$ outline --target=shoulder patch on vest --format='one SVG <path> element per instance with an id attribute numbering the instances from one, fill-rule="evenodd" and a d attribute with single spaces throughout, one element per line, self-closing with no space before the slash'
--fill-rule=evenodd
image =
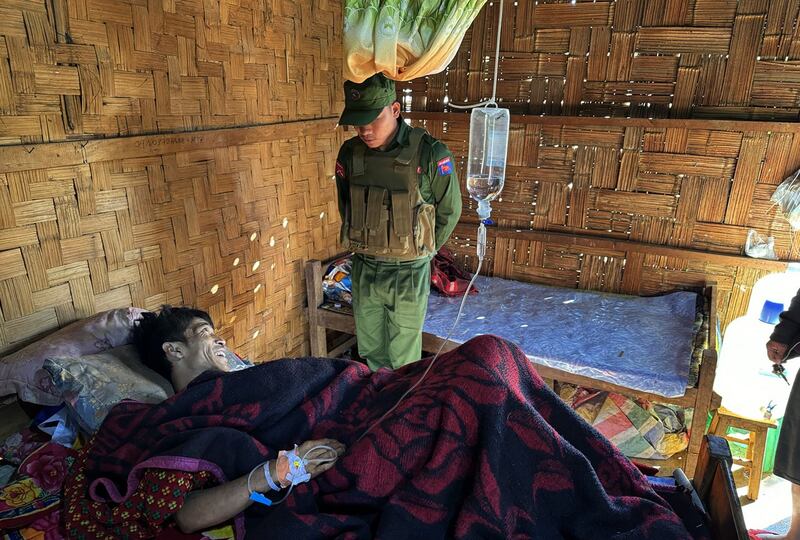
<path id="1" fill-rule="evenodd" d="M 452 163 L 450 157 L 445 157 L 437 162 L 437 166 L 439 175 L 445 176 L 452 173 Z"/>
<path id="2" fill-rule="evenodd" d="M 344 167 L 337 159 L 335 166 L 335 173 L 337 177 L 341 178 L 345 178 L 345 176 L 346 176 Z"/>

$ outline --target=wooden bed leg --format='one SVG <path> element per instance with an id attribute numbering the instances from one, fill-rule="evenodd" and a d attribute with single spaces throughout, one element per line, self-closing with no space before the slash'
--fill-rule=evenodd
<path id="1" fill-rule="evenodd" d="M 695 402 L 689 442 L 685 467 L 685 473 L 689 478 L 693 478 L 697 464 L 699 454 L 705 432 L 705 428 L 713 394 L 713 384 L 717 361 L 716 352 L 712 350 L 705 350 L 703 356 L 698 383 L 698 389 Z"/>
<path id="2" fill-rule="evenodd" d="M 319 324 L 318 308 L 323 303 L 322 284 L 322 269 L 320 260 L 312 260 L 305 266 L 305 275 L 308 306 L 309 332 L 311 355 L 317 357 L 328 357 L 326 329 Z"/>
<path id="3" fill-rule="evenodd" d="M 745 540 L 749 539 L 739 500 L 731 471 L 732 458 L 727 441 L 720 437 L 713 435 L 708 435 L 702 445 L 695 477 L 693 484 L 705 507 L 710 517 L 709 524 L 711 531 L 711 538 L 716 539 Z"/>

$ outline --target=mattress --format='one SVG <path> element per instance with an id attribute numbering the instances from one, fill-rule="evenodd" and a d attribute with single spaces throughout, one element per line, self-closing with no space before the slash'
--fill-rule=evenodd
<path id="1" fill-rule="evenodd" d="M 645 297 L 552 287 L 497 278 L 478 276 L 475 284 L 480 293 L 467 298 L 461 319 L 450 337 L 452 341 L 462 343 L 479 334 L 494 334 L 517 343 L 535 363 L 633 389 L 670 397 L 680 397 L 691 384 L 690 371 L 698 327 L 698 293 L 682 291 L 657 296 Z M 443 338 L 447 336 L 457 315 L 461 298 L 452 298 L 431 294 L 423 330 Z"/>

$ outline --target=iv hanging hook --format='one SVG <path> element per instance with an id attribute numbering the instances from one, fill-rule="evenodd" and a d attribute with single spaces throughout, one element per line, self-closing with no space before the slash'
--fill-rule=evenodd
<path id="1" fill-rule="evenodd" d="M 448 106 L 459 109 L 468 109 L 480 107 L 499 107 L 496 100 L 497 96 L 497 88 L 499 65 L 499 56 L 500 50 L 504 0 L 500 0 L 497 28 L 496 47 L 495 54 L 494 69 L 492 93 L 492 97 L 488 100 L 472 105 L 457 105 L 450 102 Z"/>

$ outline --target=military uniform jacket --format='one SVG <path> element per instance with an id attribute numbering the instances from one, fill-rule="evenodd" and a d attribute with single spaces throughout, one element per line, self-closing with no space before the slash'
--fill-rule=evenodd
<path id="1" fill-rule="evenodd" d="M 459 185 L 452 155 L 446 145 L 425 133 L 421 140 L 417 170 L 419 194 L 423 202 L 435 207 L 434 253 L 446 242 L 456 225 L 460 216 L 462 203 Z M 351 191 L 351 179 L 354 173 L 353 159 L 359 145 L 363 145 L 357 136 L 343 143 L 338 155 L 336 165 L 336 178 L 338 197 L 338 206 L 342 222 L 342 238 L 347 232 Z M 387 159 L 393 162 L 395 154 L 412 144 L 412 129 L 400 118 L 399 127 L 386 149 Z M 378 154 L 373 151 L 372 155 Z"/>

